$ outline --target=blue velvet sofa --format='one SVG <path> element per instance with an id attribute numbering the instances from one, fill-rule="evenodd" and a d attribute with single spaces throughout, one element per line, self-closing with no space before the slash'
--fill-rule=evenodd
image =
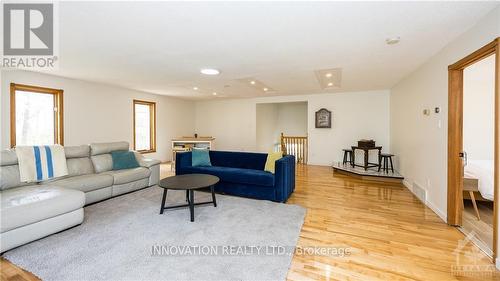
<path id="1" fill-rule="evenodd" d="M 214 187 L 217 192 L 233 195 L 258 199 L 270 200 L 277 202 L 286 202 L 289 197 L 294 190 L 295 186 L 295 156 L 285 156 L 275 162 L 275 174 L 264 171 L 267 154 L 263 153 L 236 152 L 220 151 L 210 151 L 209 153 L 212 166 L 192 166 L 192 159 L 191 152 L 187 152 L 177 153 L 175 165 L 177 175 L 197 173 L 214 175 L 220 178 L 220 182 Z"/>

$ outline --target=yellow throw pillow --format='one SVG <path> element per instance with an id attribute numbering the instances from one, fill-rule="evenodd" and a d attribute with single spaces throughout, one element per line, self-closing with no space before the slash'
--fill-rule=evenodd
<path id="1" fill-rule="evenodd" d="M 268 153 L 267 159 L 266 161 L 264 170 L 270 172 L 274 174 L 275 172 L 275 162 L 283 157 L 283 153 L 281 152 L 272 152 Z"/>

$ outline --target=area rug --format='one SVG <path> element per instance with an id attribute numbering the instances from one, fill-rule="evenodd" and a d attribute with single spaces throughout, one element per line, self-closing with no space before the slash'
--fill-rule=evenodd
<path id="1" fill-rule="evenodd" d="M 185 208 L 166 210 L 161 216 L 159 213 L 162 189 L 158 187 L 153 187 L 108 200 L 86 207 L 84 222 L 78 226 L 6 252 L 3 257 L 20 267 L 34 274 L 43 280 L 285 280 L 293 254 L 293 248 L 297 242 L 306 210 L 300 206 L 221 195 L 217 195 L 218 206 L 208 205 L 195 206 L 195 222 L 189 222 L 189 210 Z M 185 192 L 169 191 L 168 204 L 185 203 Z M 195 201 L 211 200 L 209 193 L 196 192 Z"/>

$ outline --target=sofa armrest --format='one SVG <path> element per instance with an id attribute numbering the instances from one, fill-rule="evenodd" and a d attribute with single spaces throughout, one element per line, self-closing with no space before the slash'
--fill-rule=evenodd
<path id="1" fill-rule="evenodd" d="M 191 167 L 192 165 L 192 156 L 191 152 L 177 152 L 176 154 L 175 165 L 175 169 L 176 175 L 179 175 L 187 173 L 184 168 Z"/>
<path id="2" fill-rule="evenodd" d="M 144 157 L 143 155 L 135 151 L 134 152 L 137 160 L 140 166 L 146 168 L 150 170 L 150 174 L 148 182 L 148 186 L 152 186 L 158 184 L 160 175 L 160 168 L 159 163 L 160 165 L 161 161 L 154 159 Z"/>
<path id="3" fill-rule="evenodd" d="M 280 202 L 286 202 L 289 197 L 294 190 L 295 186 L 295 157 L 291 155 L 288 155 L 283 157 L 275 162 L 275 180 L 276 196 L 276 200 Z"/>
<path id="4" fill-rule="evenodd" d="M 147 158 L 143 158 L 139 163 L 140 166 L 143 167 L 149 168 L 153 166 L 158 165 L 162 162 L 156 159 Z"/>
<path id="5" fill-rule="evenodd" d="M 155 159 L 149 158 L 144 157 L 143 155 L 137 152 L 134 152 L 136 157 L 136 159 L 141 167 L 144 167 L 149 168 L 153 166 L 158 165 L 162 162 L 160 161 Z"/>

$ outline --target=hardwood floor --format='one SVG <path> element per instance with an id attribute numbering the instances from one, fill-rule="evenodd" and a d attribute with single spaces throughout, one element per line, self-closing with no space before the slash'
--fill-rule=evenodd
<path id="1" fill-rule="evenodd" d="M 465 236 L 455 228 L 447 225 L 400 184 L 388 184 L 377 182 L 368 182 L 333 173 L 331 167 L 309 166 L 297 166 L 296 190 L 287 203 L 300 205 L 308 209 L 298 243 L 302 247 L 347 247 L 351 252 L 350 256 L 340 257 L 302 255 L 294 255 L 287 280 L 481 280 L 498 280 L 500 276 L 494 276 L 488 270 L 493 263 L 471 243 L 457 249 L 458 257 L 453 253 Z M 1 258 L 0 262 L 1 280 L 37 280 L 36 277 Z M 457 265 L 457 257 L 460 266 L 473 264 L 477 267 L 486 266 L 487 270 L 467 272 L 468 277 L 455 277 L 452 273 L 452 266 Z M 162 176 L 172 175 L 168 166 L 162 165 Z"/>
<path id="2" fill-rule="evenodd" d="M 498 280 L 484 272 L 470 272 L 469 278 L 458 278 L 451 274 L 452 266 L 457 264 L 454 251 L 465 236 L 455 228 L 448 226 L 432 211 L 424 205 L 403 186 L 357 180 L 338 174 L 333 175 L 330 167 L 308 166 L 297 169 L 297 189 L 287 203 L 298 204 L 307 208 L 307 213 L 298 244 L 300 246 L 326 246 L 349 247 L 352 253 L 349 257 L 294 256 L 288 276 L 288 280 L 476 280 Z M 458 250 L 460 265 L 467 265 L 472 262 L 464 259 L 472 253 L 476 254 L 473 262 L 484 265 L 492 265 L 489 259 L 471 243 Z"/>
<path id="3" fill-rule="evenodd" d="M 492 256 L 493 242 L 493 221 L 494 217 L 493 210 L 493 201 L 477 201 L 477 204 L 480 215 L 480 221 L 477 217 L 474 209 L 470 200 L 464 200 L 464 208 L 462 217 L 463 219 L 462 228 L 465 233 L 473 231 L 477 234 L 477 242 L 483 250 L 488 252 Z"/>

